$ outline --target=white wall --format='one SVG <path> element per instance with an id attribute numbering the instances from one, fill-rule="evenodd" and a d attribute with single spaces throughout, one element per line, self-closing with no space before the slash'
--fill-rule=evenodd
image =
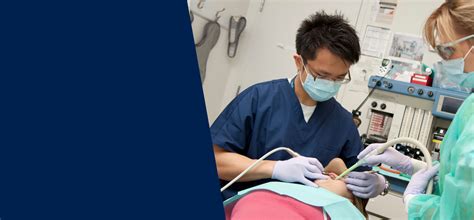
<path id="1" fill-rule="evenodd" d="M 240 48 L 242 59 L 235 63 L 235 67 L 231 71 L 221 108 L 225 107 L 234 97 L 239 86 L 241 87 L 240 91 L 258 82 L 266 81 L 279 78 L 287 78 L 296 75 L 296 68 L 292 57 L 295 52 L 295 38 L 297 29 L 302 21 L 309 15 L 322 9 L 326 10 L 329 14 L 337 10 L 342 12 L 349 20 L 351 24 L 355 25 L 361 0 L 266 0 L 262 13 L 260 10 L 261 0 L 251 0 L 247 14 L 249 22 L 246 37 L 246 44 L 242 44 Z M 283 45 L 283 49 L 276 45 Z"/>
<path id="2" fill-rule="evenodd" d="M 228 28 L 230 16 L 246 16 L 250 0 L 205 0 L 202 9 L 197 8 L 198 0 L 188 0 L 189 9 L 214 20 L 216 12 L 223 8 L 227 9 L 224 12 L 220 13 L 221 16 L 218 21 L 221 26 L 221 30 L 219 39 L 217 43 L 210 53 L 207 65 L 206 76 L 203 85 L 203 89 L 209 121 L 210 125 L 219 114 L 222 109 L 220 108 L 226 90 L 226 86 L 231 70 L 240 57 L 240 49 L 239 47 L 235 57 L 230 59 L 227 55 L 228 31 L 224 28 Z M 208 21 L 194 14 L 194 20 L 192 24 L 193 34 L 195 42 L 199 42 L 202 36 L 204 26 Z M 243 43 L 245 45 L 244 41 L 246 30 L 243 31 L 239 45 L 240 48 Z"/>

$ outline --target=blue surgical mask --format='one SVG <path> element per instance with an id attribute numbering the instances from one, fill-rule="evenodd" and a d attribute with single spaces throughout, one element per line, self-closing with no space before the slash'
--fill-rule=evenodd
<path id="1" fill-rule="evenodd" d="M 435 68 L 437 69 L 437 74 L 440 75 L 436 77 L 439 84 L 438 87 L 448 89 L 452 89 L 470 92 L 471 89 L 474 88 L 474 72 L 464 73 L 464 61 L 471 52 L 474 47 L 474 45 L 464 57 L 456 59 L 448 60 L 442 60 L 435 64 Z"/>
<path id="2" fill-rule="evenodd" d="M 337 83 L 333 81 L 324 79 L 316 78 L 307 72 L 305 66 L 303 66 L 305 72 L 306 72 L 307 76 L 304 82 L 302 80 L 302 74 L 300 74 L 300 79 L 304 89 L 313 100 L 316 101 L 321 102 L 326 101 L 335 96 L 338 92 L 341 85 L 341 84 Z"/>

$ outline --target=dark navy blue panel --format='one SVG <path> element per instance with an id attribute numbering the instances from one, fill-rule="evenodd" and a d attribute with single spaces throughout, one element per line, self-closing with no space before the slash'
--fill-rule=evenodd
<path id="1" fill-rule="evenodd" d="M 207 119 L 186 1 L 1 1 L 0 6 L 0 173 L 0 219 L 17 219 L 220 219 L 224 218 Z"/>
<path id="2" fill-rule="evenodd" d="M 306 122 L 299 102 L 293 89 L 286 78 L 262 83 L 252 86 L 244 91 L 227 106 L 211 127 L 211 135 L 214 143 L 226 150 L 239 153 L 253 159 L 257 159 L 273 149 L 279 147 L 289 147 L 303 156 L 315 157 L 325 166 L 334 158 L 338 157 L 344 160 L 347 166 L 353 165 L 357 160 L 356 156 L 363 149 L 359 134 L 350 114 L 333 98 L 324 102 L 319 102 L 311 118 Z M 270 180 L 262 180 L 250 182 L 237 183 L 230 187 L 228 191 L 223 194 L 224 199 L 241 190 Z M 291 157 L 286 151 L 280 151 L 267 158 L 271 160 L 285 160 Z"/>

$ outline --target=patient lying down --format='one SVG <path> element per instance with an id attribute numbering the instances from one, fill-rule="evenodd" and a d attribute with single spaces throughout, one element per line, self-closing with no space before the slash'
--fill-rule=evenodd
<path id="1" fill-rule="evenodd" d="M 249 219 L 324 219 L 322 208 L 309 205 L 287 196 L 280 195 L 276 193 L 264 190 L 258 190 L 249 193 L 233 204 L 225 207 L 226 220 Z M 343 179 L 339 180 L 334 180 L 338 175 L 347 169 L 347 168 L 342 159 L 335 158 L 326 166 L 324 171 L 331 177 L 326 180 L 316 180 L 315 183 L 321 187 L 340 196 L 344 197 L 351 201 L 358 210 L 367 218 L 367 214 L 365 208 L 368 200 L 355 197 L 347 188 Z"/>

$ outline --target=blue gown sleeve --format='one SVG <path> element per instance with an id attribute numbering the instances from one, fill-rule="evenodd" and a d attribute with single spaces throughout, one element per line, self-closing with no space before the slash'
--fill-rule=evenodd
<path id="1" fill-rule="evenodd" d="M 408 215 L 409 219 L 474 219 L 474 95 L 471 95 L 463 104 L 456 114 L 455 118 L 450 126 L 441 146 L 441 156 L 438 187 L 441 192 L 437 195 L 426 195 L 424 194 L 416 196 L 409 200 L 408 209 Z"/>
<path id="2" fill-rule="evenodd" d="M 212 125 L 210 129 L 213 144 L 216 145 L 225 150 L 245 155 L 248 150 L 249 138 L 251 134 L 254 123 L 254 119 L 258 100 L 258 92 L 252 86 L 237 96 L 223 111 L 218 117 Z"/>

